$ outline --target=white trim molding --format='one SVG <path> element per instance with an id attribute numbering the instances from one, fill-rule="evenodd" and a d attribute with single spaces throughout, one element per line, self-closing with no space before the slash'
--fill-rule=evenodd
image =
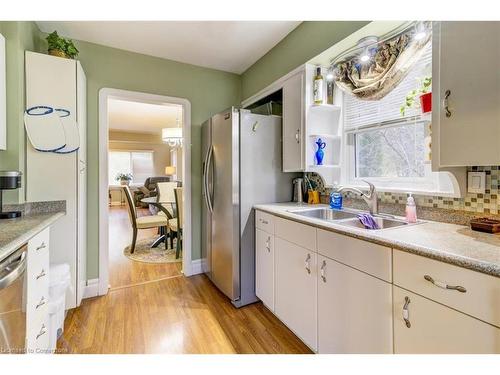
<path id="1" fill-rule="evenodd" d="M 202 259 L 191 260 L 191 275 L 203 274 L 202 263 Z"/>
<path id="2" fill-rule="evenodd" d="M 109 260 L 108 195 L 108 144 L 109 140 L 108 129 L 108 99 L 112 98 L 154 104 L 178 104 L 183 106 L 182 126 L 183 132 L 182 168 L 183 170 L 184 206 L 183 249 L 183 273 L 187 276 L 192 275 L 191 253 L 192 237 L 191 191 L 191 105 L 188 99 L 110 88 L 102 88 L 99 92 L 99 235 L 99 295 L 107 294 L 109 286 L 109 271 L 108 266 Z"/>
<path id="3" fill-rule="evenodd" d="M 96 279 L 92 279 L 88 280 L 87 281 L 83 294 L 83 299 L 95 297 L 99 295 L 99 280 L 97 277 Z"/>

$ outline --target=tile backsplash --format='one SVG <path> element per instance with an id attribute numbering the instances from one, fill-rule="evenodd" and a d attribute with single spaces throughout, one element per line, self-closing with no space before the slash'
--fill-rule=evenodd
<path id="1" fill-rule="evenodd" d="M 486 172 L 486 187 L 485 194 L 467 193 L 464 198 L 452 198 L 418 195 L 414 195 L 417 206 L 470 212 L 488 215 L 496 215 L 500 214 L 500 200 L 499 196 L 500 182 L 500 166 L 489 166 L 487 167 L 468 167 L 468 171 L 482 171 Z M 405 204 L 407 196 L 403 194 L 384 192 L 380 192 L 379 195 L 380 202 L 390 204 Z M 322 195 L 329 196 L 331 189 L 325 188 L 321 177 L 314 173 L 308 173 L 308 177 L 318 184 L 318 188 Z M 357 197 L 351 195 L 352 199 Z"/>

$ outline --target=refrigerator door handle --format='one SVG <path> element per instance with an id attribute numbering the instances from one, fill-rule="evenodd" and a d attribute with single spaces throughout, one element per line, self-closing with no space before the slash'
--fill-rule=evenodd
<path id="1" fill-rule="evenodd" d="M 213 213 L 213 209 L 212 200 L 209 187 L 208 175 L 208 171 L 209 171 L 212 159 L 213 150 L 213 146 L 211 145 L 208 151 L 207 155 L 207 159 L 205 163 L 204 184 L 205 188 L 205 201 L 210 213 Z"/>

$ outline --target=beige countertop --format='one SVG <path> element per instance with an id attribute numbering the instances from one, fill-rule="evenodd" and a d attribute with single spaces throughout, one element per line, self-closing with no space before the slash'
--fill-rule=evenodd
<path id="1" fill-rule="evenodd" d="M 65 215 L 65 211 L 54 211 L 56 212 L 37 213 L 24 215 L 20 218 L 0 220 L 0 261 L 8 256 L 30 240 L 34 236 L 49 226 L 61 217 Z"/>
<path id="2" fill-rule="evenodd" d="M 297 215 L 289 211 L 324 207 L 328 205 L 300 205 L 292 203 L 278 203 L 276 204 L 265 204 L 255 205 L 254 208 L 284 218 L 312 225 L 319 228 L 329 230 L 343 234 L 427 257 L 494 276 L 500 277 L 500 235 L 495 235 L 473 231 L 467 226 L 428 221 L 423 221 L 414 225 L 376 230 L 368 230 L 344 226 L 335 222 Z"/>

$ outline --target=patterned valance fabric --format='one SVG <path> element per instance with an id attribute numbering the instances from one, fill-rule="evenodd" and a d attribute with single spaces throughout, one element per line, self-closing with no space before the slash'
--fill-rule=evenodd
<path id="1" fill-rule="evenodd" d="M 356 55 L 334 64 L 335 78 L 336 84 L 343 90 L 363 100 L 379 100 L 389 93 L 406 75 L 415 62 L 419 60 L 423 51 L 427 44 L 431 42 L 431 34 L 429 31 L 424 38 L 420 40 L 413 39 L 413 29 L 404 32 L 397 36 L 385 41 L 380 42 L 373 46 L 369 47 L 370 59 L 366 62 L 360 62 L 359 53 Z"/>

